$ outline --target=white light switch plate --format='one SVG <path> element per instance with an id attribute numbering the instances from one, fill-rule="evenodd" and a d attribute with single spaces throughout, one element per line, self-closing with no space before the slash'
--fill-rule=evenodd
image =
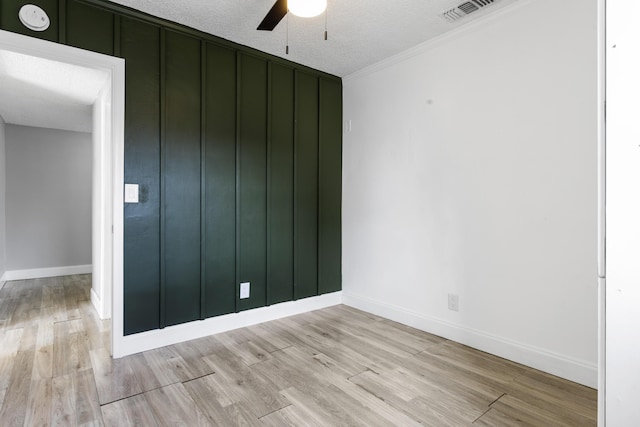
<path id="1" fill-rule="evenodd" d="M 125 184 L 125 191 L 124 202 L 127 203 L 138 203 L 139 201 L 139 188 L 138 184 Z"/>
<path id="2" fill-rule="evenodd" d="M 244 283 L 240 283 L 240 299 L 246 299 L 250 297 L 250 282 L 242 282 Z"/>

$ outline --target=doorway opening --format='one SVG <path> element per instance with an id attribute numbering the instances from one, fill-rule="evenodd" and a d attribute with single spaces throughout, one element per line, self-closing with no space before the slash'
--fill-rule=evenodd
<path id="1" fill-rule="evenodd" d="M 91 262 L 92 278 L 91 301 L 101 319 L 112 319 L 111 353 L 117 357 L 123 333 L 123 212 L 122 190 L 123 186 L 124 128 L 124 61 L 125 60 L 0 30 L 0 71 L 13 83 L 5 86 L 5 90 L 15 90 L 22 93 L 9 94 L 16 105 L 21 104 L 28 91 L 36 101 L 40 100 L 42 105 L 23 106 L 40 116 L 40 127 L 57 127 L 53 124 L 47 125 L 46 120 L 63 120 L 80 125 L 90 120 L 92 150 L 91 207 Z M 69 107 L 69 111 L 60 110 L 39 114 L 47 99 L 67 100 L 61 104 Z M 89 101 L 88 110 L 72 109 L 74 100 L 78 103 Z M 73 84 L 61 85 L 60 81 L 68 80 L 68 73 L 74 74 Z"/>

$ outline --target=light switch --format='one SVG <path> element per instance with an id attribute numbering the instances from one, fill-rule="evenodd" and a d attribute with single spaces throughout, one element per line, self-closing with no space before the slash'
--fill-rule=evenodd
<path id="1" fill-rule="evenodd" d="M 124 202 L 127 203 L 138 203 L 139 201 L 139 188 L 138 184 L 125 184 L 125 191 Z"/>

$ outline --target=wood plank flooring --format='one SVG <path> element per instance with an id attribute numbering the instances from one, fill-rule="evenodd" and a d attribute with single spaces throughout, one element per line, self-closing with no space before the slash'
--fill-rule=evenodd
<path id="1" fill-rule="evenodd" d="M 99 320 L 89 301 L 90 275 L 7 282 L 0 292 L 0 426 L 213 426 L 417 426 L 596 426 L 596 391 L 346 306 L 337 306 L 113 360 L 109 355 L 110 323 Z"/>

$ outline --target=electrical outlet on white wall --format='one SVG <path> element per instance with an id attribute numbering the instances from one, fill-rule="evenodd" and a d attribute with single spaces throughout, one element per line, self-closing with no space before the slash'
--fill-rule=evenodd
<path id="1" fill-rule="evenodd" d="M 242 282 L 244 283 L 240 283 L 240 299 L 246 299 L 250 297 L 250 282 Z"/>
<path id="2" fill-rule="evenodd" d="M 459 310 L 459 296 L 456 294 L 448 294 L 448 309 L 454 311 L 458 312 Z"/>

